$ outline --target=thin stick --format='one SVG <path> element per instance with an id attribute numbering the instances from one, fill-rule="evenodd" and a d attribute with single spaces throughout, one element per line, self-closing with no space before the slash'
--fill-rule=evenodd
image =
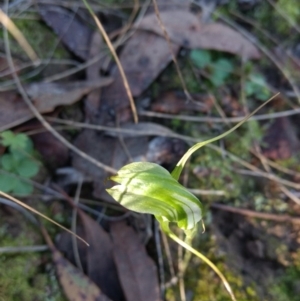
<path id="1" fill-rule="evenodd" d="M 146 111 L 139 111 L 139 115 L 141 116 L 145 116 L 159 118 L 169 119 L 173 119 L 175 118 L 179 120 L 197 122 L 204 122 L 223 123 L 227 123 L 231 122 L 233 123 L 237 123 L 243 120 L 246 117 L 229 117 L 225 118 L 215 117 L 204 117 L 181 115 L 177 115 L 161 113 L 154 112 L 144 110 Z M 300 108 L 296 108 L 292 110 L 288 110 L 280 112 L 270 113 L 253 116 L 247 121 L 258 120 L 269 120 L 274 118 L 278 118 L 296 115 L 300 113 Z"/>
<path id="2" fill-rule="evenodd" d="M 115 50 L 102 24 L 93 11 L 89 5 L 86 0 L 82 0 L 84 3 L 89 12 L 93 18 L 110 50 L 115 60 L 120 72 L 120 74 L 122 78 L 125 89 L 129 99 L 132 111 L 135 123 L 138 123 L 138 116 L 134 101 L 130 87 L 128 81 L 121 63 Z"/>
<path id="3" fill-rule="evenodd" d="M 292 217 L 288 215 L 280 215 L 268 213 L 259 212 L 251 210 L 239 208 L 234 207 L 226 205 L 215 203 L 214 203 L 210 205 L 210 207 L 221 210 L 231 212 L 237 214 L 243 215 L 248 217 L 274 221 L 279 222 L 283 222 L 285 223 L 290 222 L 294 224 L 300 224 L 300 218 Z"/>

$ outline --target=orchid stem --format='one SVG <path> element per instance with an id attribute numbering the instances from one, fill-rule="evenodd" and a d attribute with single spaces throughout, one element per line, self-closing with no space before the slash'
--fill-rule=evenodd
<path id="1" fill-rule="evenodd" d="M 228 282 L 222 272 L 218 269 L 216 265 L 209 260 L 206 256 L 199 252 L 188 244 L 183 241 L 176 236 L 175 234 L 170 231 L 167 233 L 166 233 L 169 237 L 186 249 L 195 255 L 203 261 L 209 266 L 211 267 L 213 271 L 217 274 L 223 283 L 232 300 L 235 301 L 236 301 L 236 299 L 232 290 Z"/>

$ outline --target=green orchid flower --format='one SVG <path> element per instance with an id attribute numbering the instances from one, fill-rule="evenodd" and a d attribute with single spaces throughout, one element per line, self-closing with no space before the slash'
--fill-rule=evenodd
<path id="1" fill-rule="evenodd" d="M 116 176 L 112 176 L 111 179 L 119 184 L 106 191 L 118 202 L 125 207 L 135 212 L 152 214 L 162 223 L 166 223 L 173 222 L 177 223 L 179 228 L 183 229 L 187 233 L 196 229 L 198 222 L 202 219 L 203 211 L 203 207 L 199 200 L 175 179 L 172 176 L 168 171 L 159 165 L 147 162 L 137 162 L 126 165 L 119 170 Z"/>

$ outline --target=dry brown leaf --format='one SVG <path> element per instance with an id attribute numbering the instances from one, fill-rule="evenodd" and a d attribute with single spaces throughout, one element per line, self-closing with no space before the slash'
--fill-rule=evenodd
<path id="1" fill-rule="evenodd" d="M 127 163 L 128 163 L 130 159 L 119 140 L 120 139 L 105 136 L 98 132 L 90 130 L 84 130 L 77 138 L 74 143 L 78 148 L 98 160 L 116 169 L 117 170 Z M 109 175 L 107 172 L 88 162 L 80 156 L 74 155 L 72 163 L 73 166 L 84 174 L 91 177 L 94 181 L 94 197 L 103 198 L 108 201 L 114 200 L 104 191 L 106 181 Z M 141 156 L 147 151 L 148 139 L 144 137 L 140 137 L 138 138 L 125 138 L 124 143 L 131 157 L 134 158 Z"/>
<path id="2" fill-rule="evenodd" d="M 158 36 L 151 33 L 137 31 L 127 43 L 122 52 L 120 58 L 123 67 L 128 78 L 129 83 L 132 90 L 133 96 L 139 96 L 153 81 L 166 66 L 170 63 L 172 59 L 168 45 L 164 38 L 156 37 Z M 176 44 L 172 44 L 172 50 L 175 55 L 179 48 Z"/>
<path id="3" fill-rule="evenodd" d="M 59 167 L 65 166 L 68 164 L 69 154 L 69 149 L 61 142 L 57 139 L 48 131 L 44 131 L 44 132 L 32 135 L 31 138 L 34 144 L 34 148 L 38 151 L 42 158 L 45 165 L 53 170 Z"/>
<path id="4" fill-rule="evenodd" d="M 103 78 L 95 82 L 85 82 L 87 81 L 68 83 L 35 83 L 25 86 L 27 92 L 40 113 L 47 113 L 53 111 L 56 106 L 65 105 L 70 105 L 81 99 L 86 94 L 93 90 L 93 89 L 108 85 L 112 82 L 112 78 Z M 4 130 L 20 124 L 34 117 L 33 113 L 32 113 L 19 95 L 13 91 L 8 91 L 0 93 L 0 105 L 1 109 L 0 114 L 0 126 L 1 130 Z"/>
<path id="5" fill-rule="evenodd" d="M 148 136 L 155 136 L 159 135 L 166 136 L 174 135 L 175 134 L 173 131 L 166 127 L 162 125 L 156 123 L 150 122 L 140 122 L 138 123 L 130 123 L 122 124 L 122 130 L 128 130 L 128 132 L 124 133 L 119 133 L 115 131 L 108 131 L 110 130 L 105 131 L 106 134 L 112 137 L 116 137 L 120 136 L 124 138 L 127 137 Z"/>
<path id="6" fill-rule="evenodd" d="M 112 78 L 102 78 L 101 80 L 93 81 L 76 82 L 68 83 L 34 83 L 26 87 L 26 91 L 33 101 L 35 105 L 39 112 L 46 113 L 53 111 L 56 106 L 63 105 L 68 105 L 72 104 L 81 99 L 81 98 L 92 90 L 112 83 Z"/>
<path id="7" fill-rule="evenodd" d="M 117 223 L 111 223 L 111 233 L 113 240 L 113 252 L 118 271 L 119 276 L 123 289 L 127 301 L 156 301 L 160 300 L 158 277 L 156 266 L 151 258 L 147 255 L 145 247 L 140 241 L 136 232 L 124 222 L 119 222 Z"/>
<path id="8" fill-rule="evenodd" d="M 77 268 L 62 256 L 62 255 L 55 247 L 46 229 L 41 225 L 41 230 L 44 237 L 52 253 L 52 257 L 56 270 L 59 281 L 69 301 L 112 301 L 105 295 L 104 295 L 94 282 L 93 282 L 86 276 Z"/>
<path id="9" fill-rule="evenodd" d="M 72 11 L 57 5 L 38 4 L 38 10 L 40 14 L 49 27 L 50 26 L 62 41 L 71 51 L 79 57 L 84 60 L 88 58 L 90 42 L 93 30 L 88 25 L 86 21 L 81 19 L 79 15 Z"/>
<path id="10" fill-rule="evenodd" d="M 123 294 L 117 274 L 117 272 L 113 257 L 113 245 L 108 233 L 94 220 L 83 212 L 80 210 L 79 215 L 84 228 L 86 242 L 87 240 L 90 245 L 90 247 L 86 249 L 87 253 L 86 257 L 87 273 L 90 279 L 96 283 L 100 288 L 103 293 L 108 296 L 115 301 L 123 300 Z"/>
<path id="11" fill-rule="evenodd" d="M 187 144 L 182 140 L 176 138 L 162 137 L 156 137 L 150 141 L 148 145 L 148 149 L 146 155 L 146 161 L 166 166 L 174 166 L 181 158 L 184 155 L 188 148 Z"/>
<path id="12" fill-rule="evenodd" d="M 210 49 L 227 52 L 239 55 L 246 58 L 256 59 L 260 58 L 260 54 L 257 48 L 248 40 L 239 33 L 224 24 L 215 22 L 216 23 L 202 24 L 199 18 L 193 13 L 183 10 L 164 11 L 160 15 L 163 23 L 172 42 L 176 43 L 184 47 L 192 49 L 197 48 Z M 144 17 L 138 25 L 138 28 L 141 29 L 154 32 L 159 35 L 163 36 L 163 32 L 159 24 L 155 13 Z"/>
<path id="13" fill-rule="evenodd" d="M 166 40 L 162 37 L 160 37 L 153 33 L 142 31 L 137 31 L 126 44 L 120 56 L 120 60 L 123 67 L 132 91 L 133 96 L 137 97 L 145 90 L 168 64 L 173 60 Z M 118 116 L 120 122 L 127 122 L 131 117 L 131 113 L 126 120 L 124 117 L 124 109 L 129 108 L 129 103 L 122 79 L 118 70 L 115 68 L 111 75 L 115 80 L 111 85 L 103 89 L 103 96 L 101 100 L 102 104 L 99 111 L 99 117 L 97 117 L 97 123 L 103 124 L 107 124 L 111 117 L 107 112 L 115 112 Z M 172 44 L 172 52 L 176 55 L 179 49 L 179 45 Z"/>
<path id="14" fill-rule="evenodd" d="M 59 251 L 53 249 L 52 252 L 53 261 L 55 265 L 59 281 L 67 297 L 71 301 L 110 301 L 111 299 L 104 295 L 96 285 L 86 276 L 77 268 L 74 266 L 63 257 Z"/>
<path id="15" fill-rule="evenodd" d="M 192 94 L 192 96 L 195 101 L 193 102 L 187 102 L 185 94 L 181 92 L 171 91 L 167 91 L 155 99 L 151 104 L 151 110 L 157 112 L 171 114 L 177 114 L 181 113 L 185 111 L 203 112 L 207 112 L 212 109 L 213 103 L 212 96 L 208 95 Z"/>
<path id="16" fill-rule="evenodd" d="M 294 154 L 298 153 L 300 149 L 300 142 L 297 136 L 295 129 L 287 117 L 283 117 L 281 118 L 275 119 L 273 123 L 269 127 L 263 140 L 264 145 L 266 145 L 263 150 L 263 155 L 270 159 L 274 160 L 287 159 L 291 157 Z"/>

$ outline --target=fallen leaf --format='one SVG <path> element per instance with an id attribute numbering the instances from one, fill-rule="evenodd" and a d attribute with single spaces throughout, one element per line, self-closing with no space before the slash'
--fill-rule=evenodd
<path id="1" fill-rule="evenodd" d="M 202 24 L 199 18 L 193 13 L 183 10 L 174 10 L 172 11 L 166 11 L 161 13 L 160 16 L 165 27 L 172 42 L 176 43 L 184 47 L 192 49 L 196 48 L 209 49 L 227 52 L 239 55 L 251 59 L 256 59 L 260 58 L 260 54 L 257 48 L 248 40 L 239 33 L 224 24 L 215 22 L 215 23 Z M 154 32 L 159 35 L 164 36 L 155 14 L 145 16 L 138 24 L 136 28 Z"/>
<path id="2" fill-rule="evenodd" d="M 295 129 L 287 117 L 283 117 L 275 119 L 273 123 L 269 127 L 263 139 L 263 144 L 266 147 L 263 147 L 263 155 L 270 159 L 274 160 L 287 159 L 291 157 L 294 154 L 298 153 L 300 149 L 300 142 L 295 131 Z"/>
<path id="3" fill-rule="evenodd" d="M 207 112 L 211 109 L 213 105 L 213 101 L 209 95 L 192 94 L 192 98 L 196 101 L 191 102 L 187 102 L 185 94 L 181 92 L 168 91 L 164 93 L 158 97 L 152 102 L 150 107 L 152 111 L 163 113 L 172 114 L 176 114 L 176 115 L 185 111 L 203 112 Z"/>
<path id="4" fill-rule="evenodd" d="M 87 266 L 87 274 L 91 280 L 98 285 L 103 293 L 115 301 L 119 301 L 123 300 L 123 294 L 117 274 L 117 272 L 113 257 L 113 245 L 108 233 L 94 220 L 83 212 L 80 211 L 79 215 L 84 228 L 85 238 L 91 246 L 87 250 L 86 262 Z"/>
<path id="5" fill-rule="evenodd" d="M 135 158 L 145 154 L 148 143 L 148 139 L 144 137 L 134 138 L 124 138 L 124 144 L 126 145 L 127 151 L 125 151 L 123 146 L 117 138 L 108 137 L 98 132 L 90 130 L 84 130 L 77 138 L 74 142 L 75 146 L 99 161 L 113 167 L 113 168 L 118 169 L 130 161 L 128 154 L 130 154 L 131 158 Z M 94 182 L 94 191 L 93 193 L 95 197 L 102 198 L 108 201 L 113 201 L 113 199 L 108 195 L 104 189 L 106 188 L 105 184 L 106 180 L 109 175 L 107 172 L 91 163 L 88 162 L 83 158 L 77 155 L 74 155 L 72 162 L 73 167 L 82 172 L 83 174 L 92 178 Z"/>
<path id="6" fill-rule="evenodd" d="M 66 165 L 69 158 L 69 149 L 61 142 L 57 139 L 48 131 L 44 131 L 44 132 L 32 135 L 31 136 L 32 142 L 33 140 L 34 147 L 39 153 L 42 157 L 43 161 L 51 170 L 55 170 L 56 168 L 61 167 Z"/>
<path id="7" fill-rule="evenodd" d="M 96 88 L 108 85 L 112 82 L 112 78 L 103 78 L 95 82 L 88 82 L 84 81 L 80 82 L 64 83 L 35 83 L 25 86 L 26 91 L 32 99 L 33 102 L 40 113 L 47 113 L 53 111 L 56 106 L 63 105 L 70 105 L 81 99 L 86 94 Z M 18 125 L 33 118 L 34 116 L 22 99 L 15 91 L 6 91 L 0 93 L 0 105 L 1 109 L 0 114 L 0 127 L 1 131 L 5 130 Z"/>
<path id="8" fill-rule="evenodd" d="M 112 247 L 113 249 L 112 242 L 108 234 L 97 222 L 80 210 L 77 211 L 80 218 L 80 222 L 77 228 L 76 233 L 82 237 L 91 245 L 88 247 L 81 242 L 77 242 L 79 256 L 84 271 L 91 281 L 96 284 L 105 295 L 115 301 L 123 301 L 124 297 L 114 261 Z M 70 261 L 75 264 L 75 258 L 73 250 L 72 238 L 69 233 L 63 232 L 59 237 L 57 243 L 59 250 L 63 252 Z"/>
<path id="9" fill-rule="evenodd" d="M 168 165 L 174 166 L 180 159 L 184 155 L 188 148 L 185 142 L 176 138 L 162 137 L 156 137 L 150 141 L 148 145 L 148 149 L 146 155 L 146 161 L 156 163 L 162 165 Z"/>
<path id="10" fill-rule="evenodd" d="M 110 301 L 111 299 L 104 295 L 96 285 L 77 268 L 74 266 L 63 257 L 60 252 L 56 250 L 52 250 L 53 261 L 55 265 L 59 281 L 67 297 L 71 301 Z"/>
<path id="11" fill-rule="evenodd" d="M 154 34 L 141 31 L 137 31 L 126 44 L 120 56 L 121 62 L 127 76 L 132 92 L 133 96 L 139 96 L 153 81 L 166 66 L 171 62 L 172 58 L 169 47 L 164 38 L 161 38 Z M 172 44 L 172 51 L 175 55 L 179 49 L 178 45 Z"/>
<path id="12" fill-rule="evenodd" d="M 116 137 L 120 136 L 124 138 L 127 137 L 148 136 L 155 136 L 159 135 L 166 136 L 174 135 L 175 134 L 173 131 L 166 127 L 156 123 L 150 122 L 141 122 L 137 123 L 128 123 L 122 124 L 121 130 L 126 130 L 129 132 L 121 132 L 119 133 L 113 130 L 107 130 L 106 129 L 105 134 L 110 136 L 112 137 Z"/>
<path id="13" fill-rule="evenodd" d="M 136 232 L 124 222 L 120 222 L 116 223 L 111 223 L 110 228 L 113 241 L 113 252 L 119 276 L 123 289 L 127 301 L 156 301 L 160 300 L 159 284 L 156 266 L 152 259 L 147 254 L 145 247 L 140 241 Z"/>
<path id="14" fill-rule="evenodd" d="M 38 10 L 46 24 L 52 28 L 62 42 L 76 55 L 85 61 L 88 57 L 90 42 L 93 30 L 88 26 L 87 22 L 81 19 L 79 15 L 72 11 L 57 5 L 38 4 Z"/>
<path id="15" fill-rule="evenodd" d="M 245 111 L 243 105 L 239 102 L 238 98 L 230 94 L 226 93 L 221 97 L 221 101 L 222 107 L 226 116 L 230 116 L 234 117 L 239 116 L 245 116 Z"/>
<path id="16" fill-rule="evenodd" d="M 56 270 L 59 281 L 69 301 L 112 301 L 107 296 L 103 294 L 97 285 L 92 281 L 77 268 L 62 256 L 62 255 L 55 247 L 45 228 L 41 227 L 42 232 L 45 239 L 52 253 L 52 257 Z"/>
<path id="17" fill-rule="evenodd" d="M 54 108 L 59 105 L 68 105 L 72 104 L 81 99 L 81 98 L 92 90 L 112 83 L 112 78 L 103 78 L 93 82 L 89 81 L 66 83 L 34 83 L 26 87 L 26 91 L 33 101 L 35 105 L 39 112 L 46 113 L 53 111 Z"/>
<path id="18" fill-rule="evenodd" d="M 13 91 L 6 91 L 0 93 L 0 108 L 1 106 L 0 115 L 0 132 L 18 125 L 34 117 L 33 115 L 19 95 Z"/>
<path id="19" fill-rule="evenodd" d="M 133 96 L 137 97 L 145 90 L 168 64 L 172 61 L 172 57 L 170 51 L 167 41 L 162 37 L 160 37 L 153 33 L 137 30 L 124 47 L 120 56 L 120 60 L 129 83 Z M 111 74 L 115 81 L 109 86 L 103 89 L 103 92 L 101 102 L 102 104 L 98 112 L 97 123 L 103 124 L 107 124 L 112 118 L 108 112 L 114 112 L 113 118 L 117 114 L 120 122 L 124 122 L 131 118 L 130 114 L 126 120 L 124 117 L 124 109 L 129 108 L 129 101 L 124 86 L 123 81 L 117 68 L 115 67 Z M 179 49 L 179 45 L 172 44 L 172 52 L 176 55 Z"/>

